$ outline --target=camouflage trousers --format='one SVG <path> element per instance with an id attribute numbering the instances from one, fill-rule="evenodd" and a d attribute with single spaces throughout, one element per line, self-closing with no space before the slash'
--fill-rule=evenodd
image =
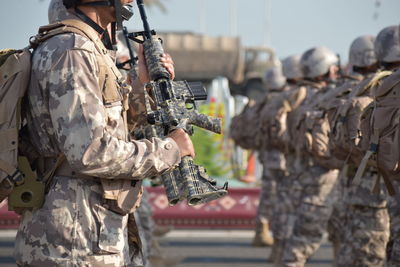
<path id="1" fill-rule="evenodd" d="M 344 219 L 343 229 L 344 235 L 340 244 L 340 249 L 337 257 L 336 266 L 341 267 L 351 266 L 358 267 L 380 267 L 384 266 L 386 255 L 386 247 L 389 237 L 389 218 L 387 206 L 387 195 L 386 190 L 381 189 L 379 193 L 372 192 L 376 179 L 376 174 L 370 172 L 366 172 L 361 181 L 361 185 L 350 185 L 346 193 L 344 210 L 346 215 Z M 383 183 L 380 187 L 383 188 Z"/>
<path id="2" fill-rule="evenodd" d="M 153 219 L 152 208 L 150 204 L 149 199 L 148 192 L 144 188 L 140 206 L 135 212 L 135 216 L 139 230 L 139 232 L 141 239 L 143 248 L 143 252 L 145 260 L 150 256 L 153 255 L 152 245 L 153 241 L 153 234 L 155 223 Z"/>
<path id="3" fill-rule="evenodd" d="M 303 188 L 300 202 L 296 210 L 296 216 L 291 237 L 285 242 L 282 263 L 286 267 L 303 267 L 307 259 L 319 248 L 323 235 L 326 231 L 329 219 L 332 213 L 334 204 L 337 196 L 337 192 L 338 170 L 331 170 L 318 166 L 312 166 L 300 178 L 300 182 Z"/>
<path id="4" fill-rule="evenodd" d="M 345 201 L 346 189 L 346 184 L 347 178 L 339 176 L 337 184 L 337 187 L 335 199 L 336 200 L 333 204 L 333 208 L 332 213 L 328 221 L 327 230 L 328 234 L 328 238 L 332 245 L 334 254 L 334 262 L 335 262 L 334 266 L 336 266 L 336 262 L 339 256 L 340 245 L 342 244 L 344 235 L 345 235 L 344 231 L 345 227 L 346 209 L 345 210 L 346 205 Z"/>
<path id="5" fill-rule="evenodd" d="M 269 169 L 264 171 L 261 181 L 261 190 L 259 198 L 259 205 L 257 211 L 256 224 L 260 224 L 262 220 L 267 220 L 271 226 L 274 219 L 274 207 L 277 201 L 277 185 L 278 181 L 282 180 L 284 176 L 284 172 L 280 170 Z"/>
<path id="6" fill-rule="evenodd" d="M 400 266 L 400 203 L 400 197 L 399 193 L 400 191 L 399 182 L 394 181 L 394 186 L 396 186 L 397 196 L 392 196 L 388 198 L 389 213 L 390 219 L 390 238 L 387 247 L 387 267 L 395 267 Z"/>
<path id="7" fill-rule="evenodd" d="M 55 176 L 51 184 L 43 206 L 33 211 L 26 211 L 22 217 L 15 243 L 15 251 L 14 255 L 18 265 L 23 266 L 107 266 L 111 267 L 120 266 L 126 266 L 131 264 L 130 251 L 128 240 L 128 215 L 120 215 L 110 210 L 103 205 L 102 188 L 100 181 L 85 179 L 76 179 L 68 177 Z"/>
<path id="8" fill-rule="evenodd" d="M 296 206 L 297 207 L 301 197 L 301 186 L 299 182 L 300 174 L 293 174 L 284 177 L 277 182 L 277 200 L 274 206 L 274 215 L 273 224 L 272 228 L 275 239 L 281 241 L 287 239 L 291 236 L 294 223 Z"/>

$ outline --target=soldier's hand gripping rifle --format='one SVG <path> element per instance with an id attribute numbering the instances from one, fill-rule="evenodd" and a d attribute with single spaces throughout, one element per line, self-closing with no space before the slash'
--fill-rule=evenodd
<path id="1" fill-rule="evenodd" d="M 221 133 L 221 123 L 220 119 L 207 116 L 199 113 L 196 109 L 195 100 L 204 100 L 208 97 L 202 85 L 196 84 L 192 87 L 185 81 L 176 82 L 171 80 L 170 74 L 163 66 L 160 61 L 160 56 L 164 53 L 161 41 L 155 37 L 155 31 L 150 29 L 144 7 L 143 0 L 137 0 L 138 7 L 144 27 L 144 32 L 130 33 L 128 38 L 143 44 L 144 54 L 150 77 L 151 82 L 145 85 L 145 97 L 147 114 L 149 123 L 162 128 L 165 136 L 172 131 L 178 128 L 182 128 L 189 134 L 193 133 L 192 125 L 200 127 L 216 133 Z M 193 159 L 189 156 L 184 156 L 181 161 L 178 168 L 162 175 L 161 179 L 166 191 L 169 202 L 172 206 L 181 200 L 187 199 L 189 205 L 194 205 L 207 202 L 221 197 L 227 194 L 227 182 L 223 188 L 216 188 L 216 181 L 208 176 L 204 168 L 194 164 Z M 150 94 L 155 103 L 153 109 L 150 103 Z M 137 36 L 142 36 L 143 40 L 138 39 Z"/>

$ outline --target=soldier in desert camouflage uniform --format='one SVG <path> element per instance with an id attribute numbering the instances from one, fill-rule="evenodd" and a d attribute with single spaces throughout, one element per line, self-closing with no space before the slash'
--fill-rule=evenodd
<path id="1" fill-rule="evenodd" d="M 273 212 L 276 201 L 276 183 L 283 178 L 286 167 L 285 159 L 282 153 L 275 149 L 268 149 L 262 145 L 261 149 L 259 152 L 259 159 L 263 166 L 263 171 L 261 181 L 261 191 L 259 199 L 259 205 L 257 210 L 256 223 L 256 232 L 253 241 L 253 246 L 258 246 L 273 245 L 273 239 L 270 233 L 270 230 L 274 216 Z M 287 89 L 286 80 L 282 73 L 281 67 L 274 67 L 266 72 L 265 77 L 266 86 L 268 91 L 264 101 L 264 108 L 267 108 L 273 102 L 275 97 L 283 91 Z M 264 134 L 261 132 L 255 139 L 261 139 L 260 145 L 262 144 L 265 138 Z M 261 118 L 265 115 L 263 111 L 265 109 L 261 109 L 259 114 L 260 124 L 263 123 Z"/>
<path id="2" fill-rule="evenodd" d="M 280 149 L 282 153 L 283 151 L 286 162 L 285 170 L 286 174 L 281 179 L 277 181 L 277 194 L 273 212 L 274 216 L 272 229 L 274 238 L 274 242 L 270 256 L 270 260 L 276 263 L 281 260 L 283 249 L 284 240 L 288 238 L 291 234 L 292 225 L 293 219 L 291 219 L 294 211 L 291 201 L 293 198 L 292 193 L 290 189 L 293 185 L 293 174 L 291 162 L 293 162 L 294 154 L 289 152 L 286 146 Z M 285 110 L 278 116 L 284 125 L 287 125 L 286 119 L 287 113 L 293 108 L 290 104 L 294 104 L 289 99 L 289 97 L 299 85 L 303 76 L 300 65 L 300 55 L 294 55 L 286 58 L 282 61 L 282 68 L 283 74 L 286 78 L 288 89 L 282 93 L 280 101 L 274 100 L 277 105 L 274 109 L 268 116 L 277 117 L 277 112 L 282 109 Z M 287 129 L 282 129 L 284 138 L 287 138 Z"/>
<path id="3" fill-rule="evenodd" d="M 375 41 L 375 52 L 382 69 L 388 71 L 398 72 L 400 67 L 400 27 L 397 25 L 393 25 L 382 29 L 378 34 Z M 387 266 L 390 267 L 400 266 L 400 224 L 399 220 L 400 216 L 400 198 L 399 181 L 397 180 L 392 182 L 396 190 L 396 195 L 389 197 L 389 202 L 390 230 L 390 236 L 387 248 Z"/>
<path id="4" fill-rule="evenodd" d="M 369 168 L 363 175 L 360 185 L 353 185 L 347 188 L 344 200 L 343 210 L 345 213 L 344 224 L 342 221 L 342 230 L 343 234 L 339 251 L 337 255 L 337 266 L 372 266 L 384 266 L 386 244 L 389 237 L 389 221 L 387 208 L 386 193 L 382 184 L 381 189 L 377 194 L 372 192 L 378 174 L 374 168 Z M 349 62 L 353 67 L 353 73 L 364 78 L 352 91 L 351 96 L 357 96 L 369 95 L 372 93 L 365 88 L 377 70 L 378 64 L 374 49 L 374 45 L 375 37 L 367 35 L 356 38 L 350 47 Z M 355 170 L 356 168 L 352 163 L 348 170 Z M 350 179 L 354 176 L 354 172 L 349 172 Z"/>
<path id="5" fill-rule="evenodd" d="M 154 138 L 150 140 L 136 141 L 129 140 L 126 123 L 123 114 L 123 96 L 127 99 L 130 88 L 120 80 L 120 74 L 107 63 L 113 61 L 111 47 L 99 49 L 100 37 L 105 35 L 110 23 L 118 19 L 113 11 L 113 6 L 79 5 L 73 8 L 78 1 L 63 1 L 69 3 L 69 13 L 64 17 L 82 21 L 82 16 L 96 25 L 97 30 L 86 25 L 79 31 L 85 34 L 71 33 L 64 33 L 54 36 L 40 44 L 33 53 L 31 82 L 28 91 L 26 114 L 30 137 L 35 147 L 43 157 L 44 166 L 47 170 L 61 154 L 65 156 L 63 163 L 56 171 L 49 187 L 43 207 L 23 214 L 16 240 L 15 256 L 18 264 L 24 266 L 140 266 L 140 262 L 131 260 L 132 253 L 128 239 L 128 221 L 130 222 L 129 231 L 135 233 L 134 221 L 129 215 L 137 206 L 140 200 L 141 180 L 161 173 L 178 164 L 182 156 L 189 155 L 194 156 L 194 150 L 189 137 L 181 130 L 177 130 L 164 140 Z M 141 84 L 148 80 L 142 54 L 140 52 L 140 81 L 135 81 L 136 90 L 140 90 Z M 168 70 L 173 75 L 172 60 L 165 54 L 161 59 Z M 122 0 L 121 4 L 129 4 L 132 0 Z M 141 112 L 140 110 L 131 110 L 131 114 Z M 83 4 L 93 1 L 81 0 Z M 103 70 L 107 75 L 101 76 Z M 131 90 L 131 98 L 135 90 Z"/>
<path id="6" fill-rule="evenodd" d="M 307 51 L 302 55 L 301 62 L 302 72 L 307 80 L 306 85 L 306 97 L 300 106 L 288 114 L 288 126 L 291 145 L 296 152 L 297 157 L 293 167 L 302 166 L 303 171 L 296 171 L 299 175 L 297 179 L 301 187 L 301 194 L 300 201 L 295 208 L 296 214 L 292 236 L 284 243 L 283 262 L 283 266 L 290 267 L 303 267 L 306 261 L 316 250 L 319 247 L 322 237 L 326 230 L 328 220 L 332 212 L 338 177 L 338 171 L 324 167 L 313 161 L 309 151 L 307 135 L 308 127 L 306 123 L 306 119 L 310 111 L 310 107 L 315 106 L 324 94 L 335 88 L 333 81 L 337 78 L 338 66 L 337 68 L 338 58 L 334 53 L 325 47 L 317 47 Z M 297 199 L 292 202 L 296 205 Z"/>

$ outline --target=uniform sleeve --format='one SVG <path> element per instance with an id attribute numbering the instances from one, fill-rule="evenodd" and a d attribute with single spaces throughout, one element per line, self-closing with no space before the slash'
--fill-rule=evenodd
<path id="1" fill-rule="evenodd" d="M 176 165 L 180 162 L 180 153 L 177 144 L 170 138 L 163 140 L 156 138 L 149 140 L 127 142 L 121 135 L 121 130 L 113 123 L 122 120 L 122 104 L 117 102 L 109 107 L 103 104 L 103 97 L 98 83 L 96 58 L 94 54 L 85 50 L 73 49 L 64 52 L 57 62 L 51 69 L 51 79 L 47 86 L 49 91 L 49 110 L 59 148 L 65 155 L 72 169 L 83 174 L 104 178 L 141 179 L 159 174 Z"/>

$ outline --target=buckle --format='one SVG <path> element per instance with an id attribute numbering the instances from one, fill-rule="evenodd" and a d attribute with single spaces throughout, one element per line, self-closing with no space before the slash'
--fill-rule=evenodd
<path id="1" fill-rule="evenodd" d="M 10 176 L 7 176 L 7 180 L 8 178 L 15 186 L 19 186 L 25 183 L 25 175 L 17 168 L 15 172 Z"/>

